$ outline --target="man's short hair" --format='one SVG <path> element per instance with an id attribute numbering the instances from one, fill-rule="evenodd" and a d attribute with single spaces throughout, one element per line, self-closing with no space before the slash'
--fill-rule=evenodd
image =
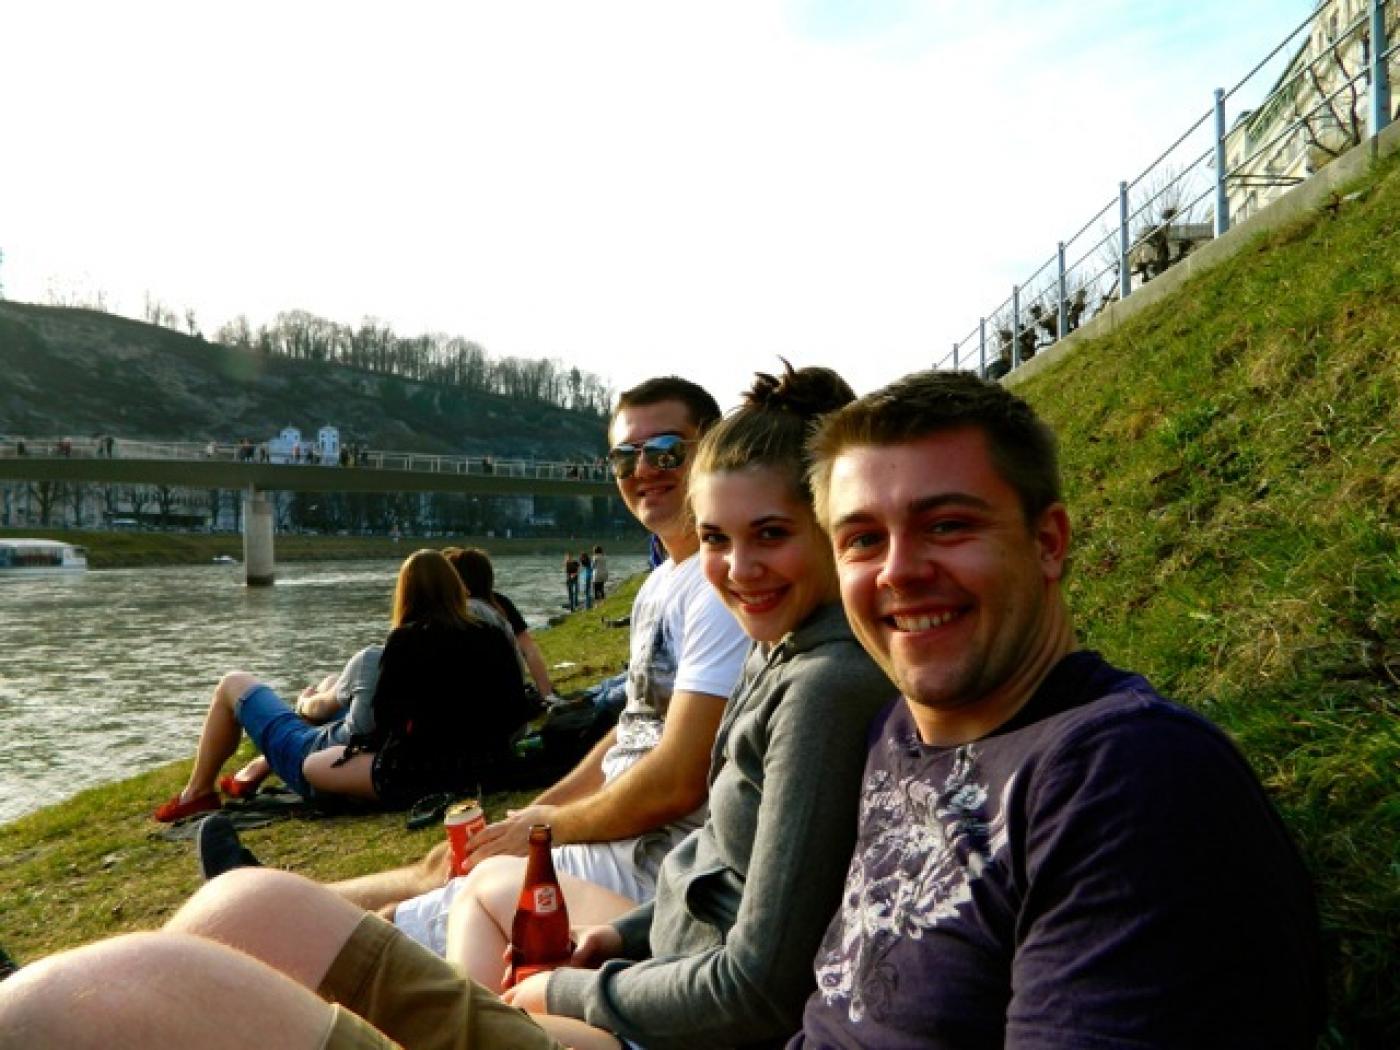
<path id="1" fill-rule="evenodd" d="M 610 419 L 610 424 L 623 409 L 649 406 L 663 402 L 676 401 L 685 405 L 692 423 L 700 433 L 721 417 L 721 410 L 714 398 L 705 390 L 695 383 L 676 376 L 664 376 L 649 379 L 622 393 L 619 397 Z"/>
<path id="2" fill-rule="evenodd" d="M 911 374 L 857 400 L 824 418 L 809 442 L 812 455 L 811 484 L 818 516 L 824 526 L 829 525 L 827 513 L 831 464 L 841 452 L 853 446 L 885 446 L 910 442 L 941 432 L 968 427 L 979 429 L 986 437 L 993 465 L 1001 477 L 1017 492 L 1027 524 L 1034 522 L 1046 508 L 1062 500 L 1056 440 L 1052 429 L 1036 416 L 1030 405 L 997 383 L 983 380 L 971 373 L 929 371 Z"/>

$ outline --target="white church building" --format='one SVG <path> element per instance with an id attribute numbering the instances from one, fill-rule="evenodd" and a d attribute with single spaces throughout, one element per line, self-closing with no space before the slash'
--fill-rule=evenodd
<path id="1" fill-rule="evenodd" d="M 300 428 L 289 426 L 282 429 L 278 436 L 266 442 L 270 462 L 280 464 L 314 462 L 324 465 L 339 465 L 341 448 L 338 428 L 331 426 L 324 426 L 319 429 L 314 442 L 303 440 Z"/>

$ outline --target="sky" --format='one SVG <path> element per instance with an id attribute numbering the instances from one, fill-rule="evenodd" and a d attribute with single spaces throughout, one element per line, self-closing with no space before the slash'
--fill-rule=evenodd
<path id="1" fill-rule="evenodd" d="M 403 335 L 443 332 L 476 340 L 493 356 L 554 357 L 624 388 L 653 374 L 682 373 L 732 406 L 756 370 L 827 364 L 862 393 L 941 358 L 1035 268 L 1209 108 L 1213 89 L 1232 86 L 1309 14 L 1312 0 L 978 0 L 763 0 L 336 3 L 248 0 L 235 4 L 48 0 L 0 7 L 0 288 L 13 301 L 104 300 L 110 310 L 139 317 L 148 296 L 181 314 L 191 308 L 206 334 L 241 313 L 256 325 L 294 308 L 352 325 L 373 316 Z"/>

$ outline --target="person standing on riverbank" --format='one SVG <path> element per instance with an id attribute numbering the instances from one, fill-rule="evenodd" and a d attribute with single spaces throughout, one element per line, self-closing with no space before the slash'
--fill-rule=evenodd
<path id="1" fill-rule="evenodd" d="M 580 563 L 571 550 L 564 555 L 564 570 L 566 583 L 567 603 L 570 613 L 577 611 L 579 594 L 578 594 Z"/>
<path id="2" fill-rule="evenodd" d="M 592 559 L 593 565 L 593 582 L 595 602 L 601 602 L 605 595 L 605 586 L 608 581 L 608 568 L 605 554 L 601 545 L 594 545 Z"/>
<path id="3" fill-rule="evenodd" d="M 586 610 L 591 610 L 593 605 L 593 579 L 594 569 L 591 555 L 586 548 L 579 554 L 582 599 Z"/>

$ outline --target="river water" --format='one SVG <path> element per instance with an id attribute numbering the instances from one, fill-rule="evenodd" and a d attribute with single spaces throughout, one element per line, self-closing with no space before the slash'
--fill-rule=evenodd
<path id="1" fill-rule="evenodd" d="M 249 589 L 241 584 L 241 567 L 216 565 L 91 571 L 80 576 L 0 580 L 0 824 L 71 796 L 82 790 L 178 758 L 191 758 L 213 687 L 221 673 L 236 669 L 254 672 L 287 697 L 339 667 L 357 649 L 386 635 L 397 560 L 280 564 L 274 587 Z M 533 629 L 561 610 L 564 592 L 561 558 L 553 555 L 496 556 L 497 588 L 513 600 Z M 608 553 L 610 577 L 613 583 L 645 568 L 645 556 Z"/>

